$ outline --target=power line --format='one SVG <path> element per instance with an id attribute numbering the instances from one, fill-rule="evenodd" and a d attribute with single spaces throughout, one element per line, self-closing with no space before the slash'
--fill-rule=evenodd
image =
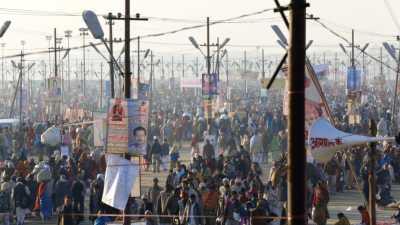
<path id="1" fill-rule="evenodd" d="M 344 41 L 348 44 L 350 45 L 352 43 L 348 39 L 338 33 L 332 29 L 330 28 L 319 20 L 312 20 L 319 24 L 329 32 L 340 39 Z M 395 72 L 398 70 L 392 67 L 388 64 L 373 56 L 365 51 L 363 51 L 365 55 L 366 56 L 370 57 L 373 60 L 379 63 L 380 63 L 390 69 Z M 356 46 L 354 47 L 361 51 L 363 50 L 358 46 Z"/>
<path id="2" fill-rule="evenodd" d="M 326 19 L 320 18 L 319 20 L 324 22 L 325 24 L 329 24 L 336 27 L 341 28 L 350 32 L 353 30 L 357 32 L 358 33 L 365 34 L 371 36 L 383 37 L 387 38 L 391 38 L 395 37 L 395 35 L 389 34 L 384 34 L 371 31 L 362 30 L 362 29 L 355 28 L 345 25 L 336 23 L 332 21 Z"/>
<path id="3" fill-rule="evenodd" d="M 196 29 L 198 29 L 206 26 L 207 25 L 202 23 L 202 24 L 190 26 L 187 26 L 180 28 L 164 32 L 149 34 L 141 36 L 139 37 L 142 39 L 157 37 L 173 34 L 185 31 Z M 214 25 L 223 23 L 236 20 L 253 16 L 262 14 L 273 10 L 273 8 L 267 8 L 269 9 L 264 9 L 256 12 L 248 13 L 233 17 L 225 19 L 213 21 L 214 22 L 210 22 L 210 25 Z M 48 53 L 48 49 L 47 51 L 40 51 L 36 52 L 24 53 L 25 56 L 36 55 L 41 54 Z M 69 49 L 73 50 L 76 50 L 88 47 L 90 47 L 90 45 L 84 45 L 80 46 L 72 47 Z M 22 54 L 14 54 L 16 55 L 11 55 L 3 57 L 6 59 L 19 57 Z M 104 44 L 100 42 L 101 43 L 96 43 L 93 45 L 99 46 Z M 135 37 L 130 39 L 130 41 L 138 40 L 137 39 L 137 37 Z M 60 51 L 66 51 L 66 49 L 62 50 Z M 0 10 L 1 12 L 1 7 Z"/>

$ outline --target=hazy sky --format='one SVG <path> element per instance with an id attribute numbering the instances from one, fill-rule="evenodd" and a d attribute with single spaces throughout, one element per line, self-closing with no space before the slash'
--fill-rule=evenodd
<path id="1" fill-rule="evenodd" d="M 0 22 L 7 20 L 12 20 L 12 24 L 9 30 L 0 42 L 6 42 L 6 54 L 13 54 L 21 48 L 20 40 L 26 40 L 26 51 L 34 51 L 40 49 L 47 48 L 48 43 L 45 39 L 45 35 L 51 35 L 55 26 L 63 37 L 64 30 L 70 29 L 74 31 L 71 41 L 71 46 L 78 45 L 82 43 L 78 28 L 84 26 L 81 16 L 38 16 L 36 12 L 31 15 L 17 15 L 13 13 L 7 13 L 6 9 L 15 9 L 38 10 L 55 12 L 80 13 L 87 8 L 93 10 L 98 14 L 124 12 L 124 0 L 23 0 L 3 0 L 0 6 Z M 186 26 L 195 25 L 205 20 L 208 15 L 212 20 L 223 19 L 274 7 L 273 0 L 249 0 L 245 1 L 227 0 L 132 0 L 132 14 L 139 12 L 144 16 L 163 18 L 174 18 L 188 20 L 175 22 L 168 21 L 152 20 L 145 22 L 135 22 L 132 26 L 132 36 L 163 32 Z M 383 0 L 310 0 L 311 7 L 307 9 L 309 13 L 312 13 L 321 18 L 323 22 L 350 39 L 350 28 L 356 28 L 356 41 L 361 45 L 367 42 L 371 42 L 373 47 L 386 40 L 394 41 L 393 36 L 400 32 L 395 25 Z M 282 50 L 278 47 L 267 47 L 276 45 L 276 38 L 270 28 L 270 24 L 280 24 L 284 28 L 278 14 L 271 11 L 255 16 L 246 18 L 239 23 L 230 23 L 211 26 L 211 36 L 214 41 L 218 35 L 223 40 L 226 36 L 231 38 L 231 51 L 241 51 L 245 48 L 240 45 L 251 45 L 246 47 L 249 52 L 256 51 L 255 45 L 266 45 L 265 49 L 267 53 L 278 52 Z M 205 41 L 205 28 L 187 31 L 161 37 L 145 39 L 142 44 L 143 48 L 151 48 L 156 52 L 164 54 L 170 53 L 178 55 L 183 53 L 196 54 L 196 50 L 190 45 L 187 37 L 192 35 L 200 42 Z M 313 51 L 332 49 L 341 41 L 313 22 L 308 22 L 307 37 L 314 40 Z M 400 19 L 400 0 L 388 0 L 399 21 Z M 123 37 L 123 22 L 116 22 L 116 37 Z M 105 21 L 101 18 L 101 22 L 105 25 Z M 283 4 L 289 1 L 282 1 Z"/>

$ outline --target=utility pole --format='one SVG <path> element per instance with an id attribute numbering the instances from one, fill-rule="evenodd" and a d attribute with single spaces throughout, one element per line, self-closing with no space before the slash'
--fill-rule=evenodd
<path id="1" fill-rule="evenodd" d="M 100 111 L 103 107 L 103 102 L 102 104 L 103 98 L 103 63 L 101 63 L 100 66 Z"/>
<path id="2" fill-rule="evenodd" d="M 305 108 L 304 104 L 305 98 L 304 92 L 305 66 L 305 60 L 306 54 L 305 50 L 306 34 L 306 0 L 292 0 L 290 14 L 290 46 L 288 51 L 289 67 L 288 66 L 289 73 L 288 77 L 289 83 L 289 94 L 288 137 L 288 204 L 288 225 L 306 224 L 305 187 L 306 181 L 305 179 L 306 175 L 305 171 L 306 163 L 306 151 L 298 151 L 298 146 L 304 146 L 305 140 L 304 136 L 305 124 Z"/>
<path id="3" fill-rule="evenodd" d="M 172 55 L 171 68 L 171 79 L 172 85 L 171 83 L 171 88 L 174 92 L 174 85 L 175 87 L 174 82 L 174 58 Z"/>
<path id="4" fill-rule="evenodd" d="M 1 68 L 2 76 L 2 88 L 5 88 L 5 83 L 4 68 L 4 53 L 5 43 L 1 43 L 2 53 L 2 70 Z"/>
<path id="5" fill-rule="evenodd" d="M 244 72 L 243 74 L 244 78 L 243 76 L 245 83 L 245 95 L 247 99 L 248 93 L 248 84 L 246 75 L 247 73 L 247 53 L 245 49 L 244 54 Z"/>
<path id="6" fill-rule="evenodd" d="M 368 171 L 369 193 L 368 200 L 370 223 L 372 225 L 376 225 L 376 182 L 375 177 L 376 151 L 376 143 L 372 142 L 371 144 L 370 142 L 369 161 Z M 369 122 L 369 126 L 370 134 L 371 136 L 375 137 L 377 133 L 377 129 L 375 121 L 372 118 Z"/>
<path id="7" fill-rule="evenodd" d="M 57 62 L 57 43 L 56 28 L 54 28 L 54 74 L 56 79 L 58 75 Z"/>
<path id="8" fill-rule="evenodd" d="M 85 41 L 85 36 L 86 36 L 90 33 L 86 32 L 88 31 L 88 28 L 81 28 L 79 29 L 80 33 L 80 36 L 82 36 L 83 46 L 83 68 L 82 74 L 83 78 L 82 86 L 83 84 L 83 95 L 86 96 L 86 67 L 85 56 L 86 52 Z"/>
<path id="9" fill-rule="evenodd" d="M 161 68 L 162 72 L 161 70 L 162 74 L 162 79 L 164 79 L 165 73 L 164 68 L 164 64 L 163 55 L 161 58 L 161 62 L 162 70 Z"/>
<path id="10" fill-rule="evenodd" d="M 229 90 L 229 62 L 228 51 L 226 51 L 225 56 L 226 57 L 225 60 L 226 60 L 225 65 L 226 69 L 225 67 L 226 71 L 226 100 L 227 100 L 231 99 L 229 97 L 229 92 L 228 94 Z"/>
<path id="11" fill-rule="evenodd" d="M 148 118 L 148 127 L 150 127 L 151 115 L 152 107 L 153 93 L 154 89 L 153 76 L 153 51 L 151 51 L 150 54 L 150 86 L 150 94 L 149 103 Z"/>
<path id="12" fill-rule="evenodd" d="M 215 68 L 218 79 L 219 82 L 220 75 L 219 73 L 220 73 L 220 49 L 219 45 L 220 47 L 219 37 L 217 37 L 217 53 L 216 64 L 216 68 Z"/>
<path id="13" fill-rule="evenodd" d="M 115 96 L 114 83 L 114 64 L 112 58 L 113 60 L 113 27 L 114 23 L 113 21 L 114 15 L 113 17 L 112 13 L 109 13 L 107 18 L 105 18 L 109 21 L 107 23 L 109 26 L 109 46 L 110 50 L 109 59 L 110 81 L 110 86 L 111 98 L 114 98 Z"/>
<path id="14" fill-rule="evenodd" d="M 48 42 L 49 56 L 49 78 L 51 75 L 51 71 L 52 73 L 51 68 L 51 44 L 52 36 L 50 35 L 46 35 L 45 37 Z"/>
<path id="15" fill-rule="evenodd" d="M 277 8 L 283 19 L 285 24 L 289 29 L 288 68 L 288 106 L 289 110 L 288 117 L 288 179 L 288 214 L 288 225 L 300 225 L 307 224 L 306 201 L 306 151 L 299 151 L 299 146 L 304 148 L 305 139 L 304 135 L 305 125 L 305 107 L 304 103 L 305 99 L 305 88 L 304 84 L 306 60 L 306 8 L 308 5 L 305 0 L 291 0 L 290 7 L 281 7 L 278 0 L 275 0 Z M 290 16 L 288 21 L 283 10 L 290 10 Z"/>
<path id="16" fill-rule="evenodd" d="M 130 0 L 125 0 L 125 14 L 124 18 L 119 17 L 114 19 L 118 20 L 122 20 L 124 21 L 125 33 L 125 52 L 124 56 L 125 62 L 125 70 L 124 85 L 125 89 L 124 91 L 124 95 L 126 99 L 130 99 L 131 97 L 131 73 L 130 46 L 130 21 L 133 20 L 139 20 L 146 21 L 149 19 L 145 18 L 140 18 L 140 14 L 136 14 L 136 18 L 131 18 L 130 13 Z M 130 225 L 130 217 L 123 216 L 123 224 L 126 225 Z M 127 206 L 125 211 L 126 215 L 130 213 L 130 200 L 128 200 Z M 131 156 L 127 153 L 125 156 L 126 159 L 130 160 Z M 138 83 L 139 81 L 139 73 L 138 75 Z M 138 89 L 139 91 L 139 87 L 138 85 Z"/>
<path id="17" fill-rule="evenodd" d="M 208 81 L 208 85 L 210 86 L 212 82 L 211 75 L 211 64 L 210 48 L 210 32 L 209 17 L 207 17 L 207 69 Z M 209 131 L 211 131 L 212 115 L 212 97 L 210 89 L 208 92 L 207 112 L 208 116 L 207 120 L 208 126 Z"/>
<path id="18" fill-rule="evenodd" d="M 47 76 L 46 77 L 47 70 L 47 66 L 45 62 L 43 60 L 43 73 L 44 83 L 44 87 L 46 90 Z"/>
<path id="19" fill-rule="evenodd" d="M 336 86 L 337 76 L 338 64 L 337 66 L 338 61 L 337 52 L 335 52 L 334 61 L 334 78 L 335 84 Z"/>
<path id="20" fill-rule="evenodd" d="M 182 55 L 182 78 L 184 78 L 185 74 L 185 58 L 183 53 Z"/>
<path id="21" fill-rule="evenodd" d="M 195 61 L 196 69 L 196 77 L 200 76 L 199 75 L 199 64 L 198 57 L 196 57 L 196 63 Z"/>
<path id="22" fill-rule="evenodd" d="M 354 29 L 352 29 L 352 39 L 351 50 L 352 48 L 351 57 L 351 65 L 354 70 L 355 70 L 355 62 L 354 55 L 355 57 L 354 52 L 354 47 L 355 49 L 354 40 Z"/>
<path id="23" fill-rule="evenodd" d="M 20 68 L 19 83 L 20 85 L 19 88 L 19 120 L 22 125 L 22 95 L 23 91 L 22 87 L 23 79 L 23 61 L 24 63 L 23 55 L 23 51 L 21 51 L 19 70 Z M 19 127 L 22 128 L 22 126 Z"/>
<path id="24" fill-rule="evenodd" d="M 398 88 L 398 84 L 400 69 L 400 48 L 399 50 L 398 57 L 396 61 L 397 65 L 396 75 L 395 84 L 394 97 L 392 115 L 393 133 L 393 134 L 397 134 L 398 129 L 397 124 L 397 108 L 396 110 L 397 102 Z M 400 36 L 397 36 L 397 42 L 398 40 L 400 45 Z"/>
<path id="25" fill-rule="evenodd" d="M 70 79 L 70 54 L 68 54 L 67 63 L 67 68 L 68 66 L 67 70 L 68 84 L 68 90 L 70 91 L 71 86 Z M 65 32 L 65 36 L 67 39 L 67 46 L 69 52 L 70 50 L 70 39 L 72 36 L 72 30 L 66 30 Z"/>
<path id="26" fill-rule="evenodd" d="M 137 95 L 139 99 L 140 89 L 140 36 L 138 36 L 137 39 Z"/>
<path id="27" fill-rule="evenodd" d="M 264 56 L 264 49 L 262 49 L 262 78 L 265 79 L 265 70 L 264 63 L 265 65 Z"/>

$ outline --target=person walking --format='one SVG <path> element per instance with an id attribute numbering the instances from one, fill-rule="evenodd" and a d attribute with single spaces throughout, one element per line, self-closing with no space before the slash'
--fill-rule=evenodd
<path id="1" fill-rule="evenodd" d="M 151 157 L 153 169 L 153 173 L 159 173 L 160 171 L 161 151 L 162 152 L 161 146 L 159 142 L 157 137 L 155 135 L 154 139 L 154 143 L 151 149 Z"/>
<path id="2" fill-rule="evenodd" d="M 147 195 L 149 202 L 153 203 L 154 208 L 152 210 L 153 212 L 156 211 L 156 204 L 161 193 L 162 189 L 158 184 L 158 178 L 154 178 L 153 181 L 153 186 L 149 188 Z"/>
<path id="3" fill-rule="evenodd" d="M 73 214 L 74 212 L 72 204 L 72 200 L 71 196 L 67 195 L 64 197 L 64 201 L 62 206 L 59 210 L 58 223 L 56 224 L 61 225 L 76 225 L 75 220 Z"/>
<path id="4" fill-rule="evenodd" d="M 73 182 L 71 191 L 72 195 L 73 205 L 73 210 L 75 214 L 83 214 L 84 210 L 84 198 L 85 190 L 84 185 L 80 179 L 78 178 Z M 76 224 L 79 224 L 82 220 L 83 222 L 83 216 L 79 215 L 76 215 L 75 218 Z"/>
<path id="5" fill-rule="evenodd" d="M 11 197 L 10 192 L 11 191 L 7 190 L 6 185 L 1 185 L 0 190 L 0 218 L 1 218 L 3 222 L 2 224 L 5 225 L 10 225 L 10 221 L 11 205 Z"/>
<path id="6" fill-rule="evenodd" d="M 14 201 L 16 212 L 16 218 L 17 220 L 16 225 L 23 225 L 24 223 L 26 214 L 30 212 L 29 208 L 30 196 L 30 192 L 28 187 L 23 183 L 23 178 L 18 176 L 17 181 L 17 182 L 11 193 L 11 197 Z"/>
<path id="7" fill-rule="evenodd" d="M 326 225 L 327 220 L 329 217 L 328 208 L 327 208 L 329 200 L 329 193 L 327 189 L 324 181 L 319 181 L 321 182 L 318 182 L 315 188 L 313 196 L 313 200 L 312 205 L 313 205 L 312 214 L 312 220 L 318 225 Z"/>
<path id="8" fill-rule="evenodd" d="M 184 210 L 183 220 L 183 224 L 192 225 L 202 225 L 202 219 L 200 218 L 201 214 L 201 212 L 200 205 L 197 203 L 196 198 L 196 197 L 193 193 L 190 197 L 188 202 Z"/>

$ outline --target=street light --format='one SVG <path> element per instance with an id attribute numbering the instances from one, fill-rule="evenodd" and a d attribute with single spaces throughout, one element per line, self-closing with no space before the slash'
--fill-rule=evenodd
<path id="1" fill-rule="evenodd" d="M 343 52 L 348 56 L 349 56 L 344 46 L 342 45 L 344 44 L 339 43 L 339 45 Z"/>
<path id="2" fill-rule="evenodd" d="M 85 22 L 89 30 L 94 38 L 97 39 L 101 40 L 104 45 L 112 58 L 113 63 L 114 63 L 122 76 L 123 72 L 121 68 L 111 52 L 111 51 L 104 38 L 104 33 L 100 24 L 98 20 L 97 16 L 94 12 L 89 10 L 85 10 L 82 15 Z M 124 48 L 125 50 L 125 45 Z"/>
<path id="3" fill-rule="evenodd" d="M 219 49 L 222 49 L 230 40 L 230 38 L 226 38 L 223 42 L 224 43 L 220 44 Z"/>
<path id="4" fill-rule="evenodd" d="M 287 47 L 281 40 L 277 40 L 277 42 L 282 48 L 286 50 L 286 46 Z"/>
<path id="5" fill-rule="evenodd" d="M 148 54 L 149 56 L 150 50 L 151 49 L 147 49 L 144 55 L 144 59 L 147 58 Z"/>
<path id="6" fill-rule="evenodd" d="M 283 43 L 284 45 L 288 46 L 288 44 L 287 40 L 285 36 L 277 25 L 272 25 L 271 27 L 272 29 L 278 37 Z"/>
<path id="7" fill-rule="evenodd" d="M 70 39 L 72 36 L 72 30 L 66 30 L 65 32 L 64 30 L 65 36 L 67 39 L 68 56 L 67 65 L 68 69 L 67 73 L 68 81 L 68 90 L 70 90 L 70 58 L 69 54 L 70 48 Z"/>
<path id="8" fill-rule="evenodd" d="M 204 57 L 206 57 L 206 56 L 201 49 L 195 39 L 191 36 L 190 35 L 189 40 L 195 48 L 199 50 Z"/>
<path id="9" fill-rule="evenodd" d="M 0 38 L 3 37 L 3 36 L 9 27 L 11 23 L 11 21 L 5 21 L 0 30 Z"/>
<path id="10" fill-rule="evenodd" d="M 197 49 L 199 49 L 199 46 L 196 41 L 191 35 L 189 38 L 189 39 L 193 46 Z"/>
<path id="11" fill-rule="evenodd" d="M 366 48 L 367 49 L 369 45 L 369 43 L 366 43 L 362 49 L 361 48 L 361 52 L 365 52 Z"/>
<path id="12" fill-rule="evenodd" d="M 383 45 L 384 47 L 392 58 L 397 62 L 398 60 L 396 56 L 396 52 L 395 48 L 387 43 L 388 42 L 383 42 Z"/>

